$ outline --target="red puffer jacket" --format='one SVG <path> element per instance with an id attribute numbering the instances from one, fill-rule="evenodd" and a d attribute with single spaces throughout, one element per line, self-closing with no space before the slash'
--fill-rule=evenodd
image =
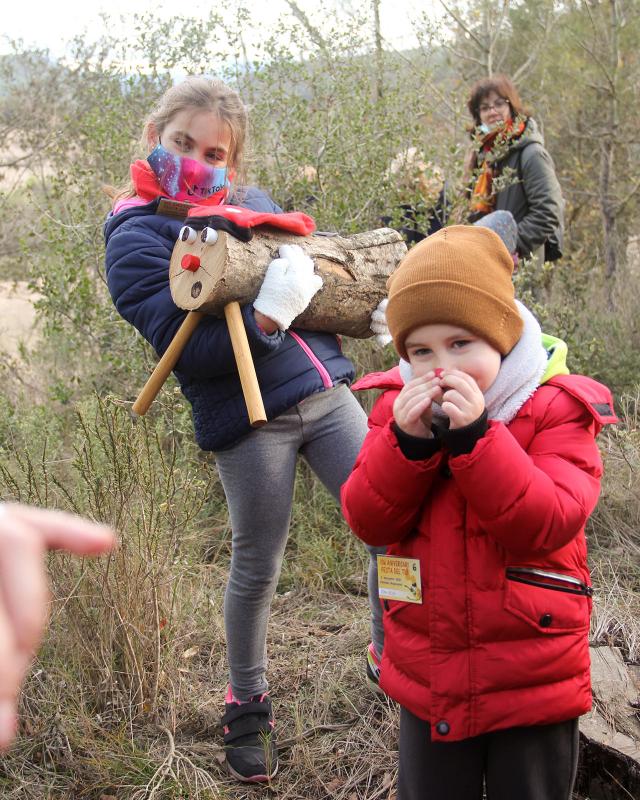
<path id="1" fill-rule="evenodd" d="M 352 473 L 342 489 L 343 512 L 354 533 L 370 545 L 389 545 L 388 554 L 416 558 L 420 560 L 423 604 L 384 600 L 385 640 L 380 682 L 385 692 L 417 716 L 431 722 L 432 741 L 454 741 L 500 729 L 565 721 L 587 712 L 591 705 L 588 634 L 591 605 L 584 526 L 598 499 L 602 466 L 595 438 L 604 423 L 615 422 L 609 389 L 584 376 L 559 375 L 537 389 L 508 426 L 494 421 L 470 453 L 451 458 L 443 449 L 426 460 L 408 460 L 402 453 L 391 425 L 393 402 L 403 384 L 397 369 L 364 377 L 353 387 L 386 389 L 372 410 L 369 432 Z"/>

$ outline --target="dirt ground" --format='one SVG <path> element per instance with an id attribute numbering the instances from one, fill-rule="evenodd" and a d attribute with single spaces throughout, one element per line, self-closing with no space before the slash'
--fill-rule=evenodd
<path id="1" fill-rule="evenodd" d="M 0 354 L 12 358 L 19 356 L 21 342 L 29 349 L 37 342 L 38 336 L 36 324 L 36 312 L 33 304 L 40 296 L 30 291 L 27 282 L 0 281 Z"/>

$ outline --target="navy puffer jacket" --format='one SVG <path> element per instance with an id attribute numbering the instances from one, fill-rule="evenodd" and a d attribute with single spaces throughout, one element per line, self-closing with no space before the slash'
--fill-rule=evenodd
<path id="1" fill-rule="evenodd" d="M 146 205 L 130 208 L 108 218 L 105 225 L 107 284 L 118 312 L 139 331 L 161 356 L 166 350 L 186 315 L 172 300 L 169 283 L 169 261 L 183 221 L 155 214 L 158 203 L 157 199 Z M 183 392 L 192 405 L 196 440 L 203 450 L 223 450 L 251 431 L 226 322 L 222 319 L 206 315 L 197 327 L 176 365 L 175 372 Z M 292 329 L 267 335 L 255 324 L 253 305 L 249 304 L 241 308 L 268 419 L 272 419 L 310 395 L 342 382 L 350 384 L 354 376 L 353 364 L 342 354 L 336 335 Z M 244 192 L 240 204 L 256 211 L 280 212 L 279 207 L 262 191 L 252 187 Z"/>

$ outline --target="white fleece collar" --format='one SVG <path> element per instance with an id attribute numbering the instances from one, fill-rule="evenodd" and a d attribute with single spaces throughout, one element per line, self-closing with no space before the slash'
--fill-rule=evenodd
<path id="1" fill-rule="evenodd" d="M 489 418 L 506 424 L 511 421 L 528 398 L 537 390 L 547 365 L 548 355 L 542 343 L 542 333 L 539 323 L 533 315 L 523 304 L 516 300 L 516 304 L 524 323 L 523 333 L 514 347 L 503 360 L 496 380 L 485 393 L 485 402 Z M 400 358 L 399 367 L 401 378 L 406 383 L 413 377 L 410 363 Z M 434 403 L 433 408 L 434 417 L 447 418 L 439 405 Z"/>

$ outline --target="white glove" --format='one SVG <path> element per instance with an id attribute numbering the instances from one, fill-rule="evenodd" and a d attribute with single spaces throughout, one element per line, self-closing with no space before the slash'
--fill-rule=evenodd
<path id="1" fill-rule="evenodd" d="M 386 315 L 386 310 L 388 302 L 388 298 L 384 298 L 373 312 L 371 317 L 370 328 L 374 333 L 376 342 L 380 347 L 384 347 L 392 341 L 392 337 L 387 326 Z"/>
<path id="2" fill-rule="evenodd" d="M 279 249 L 280 258 L 275 259 L 269 264 L 260 290 L 254 302 L 254 309 L 275 322 L 282 331 L 288 329 L 294 319 L 306 309 L 313 297 L 323 284 L 321 276 L 314 273 L 314 265 L 312 259 L 297 245 L 281 245 Z"/>

